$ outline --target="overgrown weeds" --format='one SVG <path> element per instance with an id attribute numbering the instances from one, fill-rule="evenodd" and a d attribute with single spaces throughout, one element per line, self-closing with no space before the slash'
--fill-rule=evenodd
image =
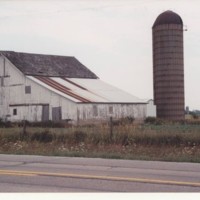
<path id="1" fill-rule="evenodd" d="M 29 127 L 27 129 L 25 137 L 21 137 L 22 133 L 22 129 L 18 128 L 6 128 L 8 129 L 0 128 L 0 142 L 14 142 L 22 140 L 31 142 L 35 141 L 44 143 L 53 142 L 62 143 L 77 144 L 83 142 L 93 144 L 110 144 L 127 145 L 131 145 L 135 143 L 145 145 L 174 145 L 178 146 L 183 145 L 189 145 L 195 143 L 200 146 L 200 126 L 192 125 L 129 125 L 125 126 L 120 126 L 114 127 L 113 132 L 113 136 L 110 140 L 110 133 L 109 126 L 101 126 L 90 127 L 54 128 L 35 128 Z"/>
<path id="2" fill-rule="evenodd" d="M 38 154 L 47 155 L 79 156 L 90 157 L 109 157 L 113 158 L 136 159 L 163 160 L 179 161 L 200 162 L 200 125 L 180 124 L 160 124 L 148 123 L 139 125 L 131 124 L 119 125 L 113 127 L 113 137 L 110 136 L 110 129 L 109 125 L 82 126 L 77 127 L 57 128 L 27 127 L 26 134 L 22 138 L 23 129 L 22 127 L 8 128 L 0 128 L 0 153 Z"/>

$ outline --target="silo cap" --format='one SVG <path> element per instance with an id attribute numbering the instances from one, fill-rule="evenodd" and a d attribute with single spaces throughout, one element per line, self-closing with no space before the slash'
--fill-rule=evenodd
<path id="1" fill-rule="evenodd" d="M 155 21 L 153 25 L 153 29 L 156 26 L 166 24 L 178 24 L 183 25 L 183 22 L 180 16 L 174 12 L 169 10 L 167 11 L 166 11 L 160 14 Z"/>

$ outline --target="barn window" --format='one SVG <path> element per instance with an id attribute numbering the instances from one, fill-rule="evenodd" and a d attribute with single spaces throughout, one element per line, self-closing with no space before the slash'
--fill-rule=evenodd
<path id="1" fill-rule="evenodd" d="M 96 105 L 94 105 L 93 108 L 93 115 L 94 117 L 98 116 L 98 110 Z"/>
<path id="2" fill-rule="evenodd" d="M 25 86 L 25 94 L 31 94 L 31 86 Z"/>
<path id="3" fill-rule="evenodd" d="M 109 114 L 113 114 L 113 106 L 109 106 Z"/>
<path id="4" fill-rule="evenodd" d="M 13 109 L 13 115 L 17 115 L 17 109 Z"/>

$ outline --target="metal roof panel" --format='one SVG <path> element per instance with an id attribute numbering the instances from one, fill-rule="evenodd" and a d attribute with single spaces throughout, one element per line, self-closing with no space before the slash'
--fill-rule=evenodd
<path id="1" fill-rule="evenodd" d="M 28 76 L 30 79 L 34 81 L 48 89 L 66 98 L 68 98 L 73 101 L 79 103 L 147 103 L 147 101 L 145 100 L 140 99 L 126 92 L 111 85 L 106 83 L 103 81 L 99 79 L 87 79 L 73 78 L 51 77 L 47 78 L 47 77 L 42 78 L 42 77 L 36 78 L 38 77 Z"/>

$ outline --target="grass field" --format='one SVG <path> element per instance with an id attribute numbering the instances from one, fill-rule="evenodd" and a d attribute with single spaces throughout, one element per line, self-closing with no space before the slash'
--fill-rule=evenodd
<path id="1" fill-rule="evenodd" d="M 61 128 L 49 128 L 29 127 L 28 126 L 23 134 L 23 127 L 0 128 L 0 154 L 26 154 L 43 155 L 66 156 L 97 157 L 108 158 L 127 159 L 150 160 L 175 161 L 182 162 L 200 162 L 200 125 L 180 124 L 164 124 L 160 125 L 148 124 L 137 125 L 131 124 L 114 126 L 112 136 L 110 133 L 110 127 L 107 125 L 102 125 Z"/>

